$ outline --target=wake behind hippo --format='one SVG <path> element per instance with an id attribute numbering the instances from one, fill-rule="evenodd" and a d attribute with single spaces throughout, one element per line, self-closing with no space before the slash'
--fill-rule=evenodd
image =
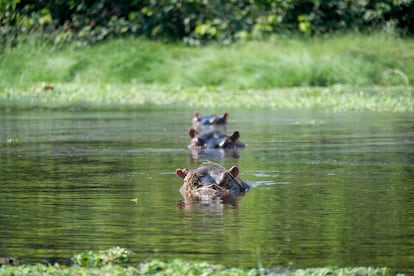
<path id="1" fill-rule="evenodd" d="M 250 186 L 243 181 L 238 177 L 239 171 L 238 166 L 233 166 L 228 170 L 217 164 L 211 163 L 207 163 L 198 168 L 193 170 L 181 169 L 176 169 L 176 175 L 185 181 L 179 191 L 186 202 L 192 199 L 204 201 L 208 201 L 219 198 L 225 202 L 232 202 L 239 196 L 243 194 L 250 189 Z"/>

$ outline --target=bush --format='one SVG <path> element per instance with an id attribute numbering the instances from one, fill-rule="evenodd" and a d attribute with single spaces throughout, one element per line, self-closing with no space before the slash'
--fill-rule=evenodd
<path id="1" fill-rule="evenodd" d="M 143 36 L 159 40 L 183 40 L 193 45 L 214 41 L 229 43 L 239 39 L 261 39 L 273 34 L 283 34 L 300 33 L 306 35 L 314 35 L 346 30 L 359 30 L 386 29 L 409 35 L 414 35 L 414 0 L 289 0 L 229 0 L 225 1 L 213 0 L 154 0 L 134 1 L 86 0 L 79 1 L 67 0 L 45 0 L 41 1 L 25 0 L 0 0 L 0 43 L 4 45 L 15 45 L 22 37 L 26 39 L 33 34 L 40 38 L 57 44 L 74 41 L 84 44 L 89 44 L 110 38 L 128 36 Z"/>

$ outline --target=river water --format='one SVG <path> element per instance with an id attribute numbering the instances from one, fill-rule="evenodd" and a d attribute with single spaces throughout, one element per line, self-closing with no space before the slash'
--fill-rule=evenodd
<path id="1" fill-rule="evenodd" d="M 299 268 L 329 266 L 386 266 L 401 272 L 414 273 L 414 117 L 412 113 L 328 113 L 311 111 L 230 110 L 228 131 L 240 130 L 241 140 L 249 146 L 236 154 L 225 155 L 221 152 L 205 155 L 192 154 L 187 147 L 189 140 L 188 134 L 193 110 L 139 108 L 128 111 L 0 111 L 0 257 L 14 257 L 22 263 L 47 262 L 68 262 L 73 254 L 91 250 L 105 250 L 118 245 L 134 251 L 133 263 L 155 258 L 165 260 L 179 258 L 244 267 L 290 267 Z M 195 168 L 208 158 L 228 168 L 237 164 L 242 179 L 254 186 L 236 205 L 195 205 L 183 210 L 176 207 L 182 198 L 178 191 L 182 183 L 175 173 L 176 168 Z"/>

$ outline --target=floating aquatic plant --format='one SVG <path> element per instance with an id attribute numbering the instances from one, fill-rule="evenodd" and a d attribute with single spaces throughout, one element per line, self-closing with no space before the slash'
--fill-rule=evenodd
<path id="1" fill-rule="evenodd" d="M 90 251 L 85 252 L 74 255 L 72 258 L 74 265 L 84 267 L 98 267 L 106 265 L 119 264 L 127 262 L 132 253 L 132 252 L 124 248 L 119 247 L 115 247 L 107 250 L 99 251 L 98 252 Z"/>

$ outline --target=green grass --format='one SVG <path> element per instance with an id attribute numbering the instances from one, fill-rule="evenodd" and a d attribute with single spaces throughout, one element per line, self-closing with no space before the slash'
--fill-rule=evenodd
<path id="1" fill-rule="evenodd" d="M 49 45 L 38 43 L 34 45 L 19 45 L 15 48 L 3 50 L 0 56 L 0 98 L 2 102 L 29 105 L 58 106 L 62 104 L 93 103 L 97 106 L 117 104 L 127 105 L 146 104 L 186 104 L 206 106 L 214 106 L 288 108 L 301 108 L 318 107 L 336 110 L 360 110 L 413 111 L 413 100 L 412 83 L 414 79 L 414 41 L 381 34 L 364 35 L 350 34 L 325 38 L 303 39 L 296 38 L 288 39 L 275 37 L 266 41 L 253 41 L 226 46 L 212 45 L 193 49 L 181 44 L 166 44 L 140 39 L 128 39 L 107 41 L 94 46 L 81 48 L 71 45 L 56 49 Z M 52 83 L 55 89 L 47 91 L 41 87 L 43 82 Z"/>
<path id="2" fill-rule="evenodd" d="M 139 106 L 168 106 L 200 108 L 240 108 L 301 109 L 321 109 L 329 112 L 356 111 L 404 112 L 414 110 L 413 87 L 352 87 L 336 86 L 324 88 L 318 87 L 270 89 L 260 89 L 230 90 L 214 87 L 203 87 L 186 89 L 182 88 L 174 89 L 164 86 L 134 85 L 91 84 L 83 85 L 75 83 L 67 84 L 56 83 L 54 90 L 44 90 L 40 83 L 28 89 L 8 89 L 0 95 L 0 106 L 18 109 L 30 109 L 34 108 L 51 109 L 73 108 L 78 109 L 133 109 Z"/>
<path id="3" fill-rule="evenodd" d="M 321 268 L 297 269 L 287 268 L 256 268 L 250 269 L 234 268 L 230 268 L 219 265 L 213 265 L 206 262 L 181 260 L 177 259 L 169 261 L 153 260 L 133 266 L 126 264 L 133 253 L 123 248 L 115 247 L 110 249 L 96 252 L 90 251 L 77 254 L 72 257 L 73 265 L 68 267 L 57 264 L 51 265 L 39 264 L 10 266 L 12 265 L 0 266 L 0 276 L 13 275 L 235 275 L 305 275 L 391 275 L 390 269 L 384 268 L 364 267 L 346 268 L 333 268 L 329 267 Z"/>
<path id="4" fill-rule="evenodd" d="M 296 270 L 290 269 L 251 269 L 229 268 L 219 265 L 214 265 L 204 262 L 195 262 L 180 260 L 175 260 L 167 262 L 154 260 L 149 262 L 140 264 L 136 267 L 132 266 L 106 265 L 101 267 L 85 267 L 71 266 L 67 267 L 63 266 L 38 264 L 34 265 L 8 266 L 0 267 L 0 276 L 23 275 L 207 275 L 226 275 L 239 276 L 272 275 L 301 276 L 306 275 L 310 276 L 325 275 L 336 275 L 347 276 L 362 275 L 367 276 L 394 275 L 386 268 L 363 267 L 349 268 L 320 268 L 300 269 Z"/>

